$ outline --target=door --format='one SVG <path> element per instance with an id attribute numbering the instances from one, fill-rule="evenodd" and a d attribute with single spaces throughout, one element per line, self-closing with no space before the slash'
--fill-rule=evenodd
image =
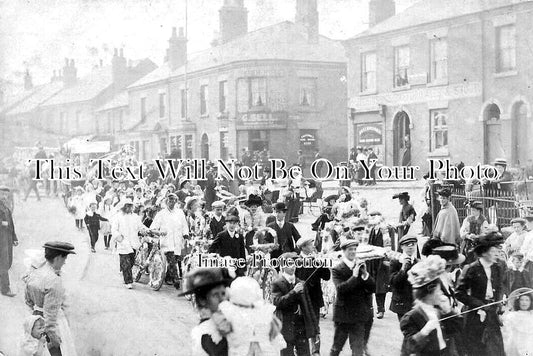
<path id="1" fill-rule="evenodd" d="M 411 149 L 410 126 L 410 117 L 403 111 L 398 113 L 395 117 L 394 122 L 394 165 L 399 166 L 407 166 L 411 165 Z"/>
<path id="2" fill-rule="evenodd" d="M 490 164 L 497 158 L 504 158 L 506 157 L 501 139 L 501 131 L 500 108 L 495 104 L 491 104 L 486 108 L 484 116 L 484 139 L 485 163 Z"/>
<path id="3" fill-rule="evenodd" d="M 513 163 L 519 166 L 525 166 L 530 158 L 529 154 L 533 148 L 529 145 L 528 137 L 532 137 L 531 134 L 532 125 L 528 122 L 528 114 L 526 105 L 522 102 L 517 102 L 513 108 L 513 116 L 512 120 L 513 126 L 513 137 L 512 141 L 513 149 Z"/>

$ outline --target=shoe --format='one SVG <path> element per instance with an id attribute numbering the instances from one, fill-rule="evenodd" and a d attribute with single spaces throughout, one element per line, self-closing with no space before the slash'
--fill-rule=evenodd
<path id="1" fill-rule="evenodd" d="M 383 319 L 384 315 L 384 312 L 378 312 L 377 315 L 377 319 Z"/>
<path id="2" fill-rule="evenodd" d="M 93 248 L 91 248 L 91 252 L 94 253 L 97 251 Z"/>
<path id="3" fill-rule="evenodd" d="M 126 284 L 127 289 L 133 289 L 133 284 Z"/>
<path id="4" fill-rule="evenodd" d="M 16 294 L 9 290 L 10 291 L 5 292 L 7 293 L 2 293 L 2 295 L 9 297 L 15 297 L 16 295 Z"/>

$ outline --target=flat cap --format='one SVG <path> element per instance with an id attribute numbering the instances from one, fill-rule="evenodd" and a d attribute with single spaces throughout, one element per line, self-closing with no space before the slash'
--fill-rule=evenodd
<path id="1" fill-rule="evenodd" d="M 56 241 L 52 241 L 50 242 L 46 242 L 43 246 L 44 248 L 49 249 L 65 252 L 69 254 L 76 254 L 74 251 L 75 247 L 71 244 L 67 242 Z"/>
<path id="2" fill-rule="evenodd" d="M 307 243 L 316 241 L 314 236 L 301 236 L 296 242 L 297 247 L 300 248 Z"/>
<path id="3" fill-rule="evenodd" d="M 438 195 L 445 197 L 450 197 L 452 194 L 450 189 L 446 188 L 443 188 L 437 191 Z"/>
<path id="4" fill-rule="evenodd" d="M 279 202 L 274 205 L 274 210 L 279 211 L 287 211 L 287 207 L 285 203 L 281 202 Z"/>
<path id="5" fill-rule="evenodd" d="M 527 221 L 525 220 L 527 219 L 521 218 L 515 218 L 511 220 L 511 224 L 516 223 L 520 223 L 521 225 L 525 225 Z"/>
<path id="6" fill-rule="evenodd" d="M 221 201 L 216 201 L 212 203 L 212 207 L 216 209 L 217 208 L 223 208 L 225 207 L 225 203 Z"/>
<path id="7" fill-rule="evenodd" d="M 340 248 L 344 250 L 350 247 L 356 247 L 359 245 L 359 241 L 355 239 L 344 239 L 340 244 Z"/>
<path id="8" fill-rule="evenodd" d="M 393 199 L 405 199 L 409 200 L 410 197 L 408 192 L 404 192 L 397 194 L 393 195 Z"/>
<path id="9" fill-rule="evenodd" d="M 399 241 L 399 245 L 403 245 L 408 243 L 413 242 L 417 243 L 418 241 L 418 240 L 417 236 L 408 234 L 408 235 L 403 236 Z"/>
<path id="10" fill-rule="evenodd" d="M 225 219 L 226 224 L 228 222 L 238 222 L 240 221 L 239 217 L 238 217 L 234 215 L 228 215 Z"/>

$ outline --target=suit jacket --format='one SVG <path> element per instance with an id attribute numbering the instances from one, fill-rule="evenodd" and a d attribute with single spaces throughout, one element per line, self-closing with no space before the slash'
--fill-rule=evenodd
<path id="1" fill-rule="evenodd" d="M 281 332 L 283 336 L 288 343 L 293 343 L 296 338 L 296 327 L 300 327 L 304 324 L 306 331 L 306 335 L 309 339 L 317 334 L 318 321 L 315 316 L 311 314 L 310 306 L 304 302 L 305 298 L 303 293 L 301 294 L 294 292 L 294 285 L 291 285 L 281 274 L 277 279 L 272 282 L 272 291 L 273 303 L 276 307 L 276 315 L 282 322 L 282 328 Z M 294 283 L 302 282 L 297 277 Z M 298 313 L 299 306 L 301 313 Z"/>
<path id="2" fill-rule="evenodd" d="M 212 234 L 212 238 L 216 238 L 217 235 L 224 230 L 225 226 L 225 218 L 223 215 L 220 220 L 221 221 L 217 221 L 215 217 L 212 217 L 209 224 L 210 230 Z"/>
<path id="3" fill-rule="evenodd" d="M 478 260 L 465 267 L 460 277 L 457 289 L 457 299 L 470 309 L 484 305 L 488 278 L 479 260 Z M 491 266 L 491 282 L 493 290 L 493 299 L 496 301 L 501 300 L 504 288 L 504 277 L 502 268 L 496 263 Z"/>
<path id="4" fill-rule="evenodd" d="M 2 272 L 6 271 L 10 269 L 13 261 L 13 242 L 18 241 L 15 231 L 13 221 L 12 214 L 7 205 L 0 201 L 0 271 Z"/>
<path id="5" fill-rule="evenodd" d="M 341 262 L 332 269 L 332 274 L 333 282 L 336 288 L 336 298 L 333 309 L 333 322 L 352 324 L 359 323 L 366 323 L 369 319 L 373 317 L 373 312 L 372 295 L 375 291 L 375 281 L 370 275 L 366 281 L 359 276 L 354 278 L 352 270 L 343 262 Z"/>
<path id="6" fill-rule="evenodd" d="M 324 306 L 323 295 L 322 289 L 321 280 L 329 280 L 331 276 L 330 270 L 327 268 L 297 268 L 295 273 L 297 278 L 303 281 L 307 281 L 306 286 L 314 309 L 319 309 Z M 311 261 L 315 259 L 314 257 L 304 257 L 310 259 Z"/>
<path id="7" fill-rule="evenodd" d="M 272 251 L 271 256 L 273 258 L 277 258 L 282 254 L 286 252 L 296 252 L 295 243 L 300 237 L 300 235 L 293 223 L 285 221 L 282 230 L 278 225 L 277 221 L 276 221 L 269 224 L 268 226 L 276 231 L 280 247 L 276 250 Z"/>
<path id="8" fill-rule="evenodd" d="M 417 355 L 424 356 L 434 356 L 449 355 L 446 349 L 441 351 L 439 345 L 437 332 L 435 329 L 426 336 L 421 335 L 420 331 L 425 325 L 429 319 L 420 306 L 416 306 L 404 316 L 400 322 L 400 328 L 404 336 L 401 352 L 401 356 Z M 462 327 L 462 319 L 457 317 L 451 318 L 440 323 L 444 339 L 447 344 L 447 349 L 450 345 L 449 339 L 451 335 L 460 331 Z M 446 317 L 446 314 L 441 317 Z"/>
<path id="9" fill-rule="evenodd" d="M 225 230 L 219 233 L 209 248 L 209 253 L 216 253 L 223 257 L 228 256 L 235 259 L 242 259 L 246 260 L 246 255 L 244 241 L 244 237 L 236 232 L 234 237 L 232 238 L 227 230 Z M 240 276 L 244 275 L 245 269 L 237 269 L 237 274 Z"/>
<path id="10" fill-rule="evenodd" d="M 406 270 L 402 270 L 402 264 L 397 260 L 392 260 L 390 266 L 390 285 L 392 292 L 390 310 L 398 314 L 402 315 L 411 310 L 413 303 L 412 287 L 408 280 L 408 271 L 416 261 L 412 264 Z"/>

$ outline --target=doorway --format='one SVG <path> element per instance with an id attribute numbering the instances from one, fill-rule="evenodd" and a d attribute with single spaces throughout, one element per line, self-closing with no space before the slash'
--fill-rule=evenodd
<path id="1" fill-rule="evenodd" d="M 394 165 L 399 166 L 407 166 L 411 165 L 411 147 L 410 124 L 410 119 L 408 115 L 403 111 L 402 111 L 395 115 L 394 122 L 394 141 L 393 145 L 394 149 Z"/>
<path id="2" fill-rule="evenodd" d="M 206 159 L 204 160 L 209 160 L 209 140 L 208 135 L 204 133 L 202 136 L 201 141 L 201 158 Z"/>

